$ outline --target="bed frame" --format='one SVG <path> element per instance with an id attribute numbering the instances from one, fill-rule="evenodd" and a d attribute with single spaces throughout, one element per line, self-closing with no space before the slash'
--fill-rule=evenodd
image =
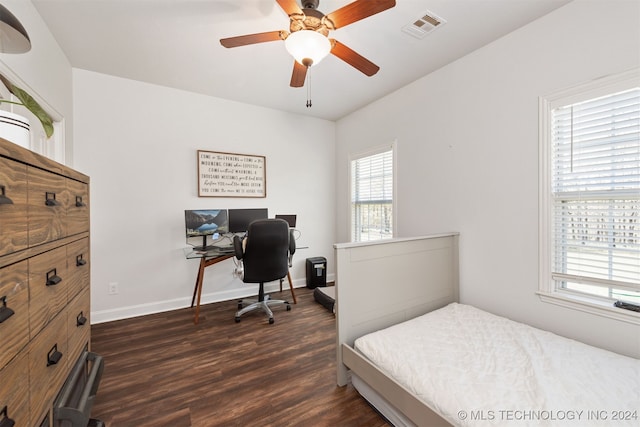
<path id="1" fill-rule="evenodd" d="M 449 233 L 421 237 L 393 239 L 373 242 L 338 244 L 334 245 L 336 258 L 336 301 L 335 305 L 337 332 L 337 384 L 344 387 L 349 381 L 349 369 L 415 424 L 433 426 L 449 424 L 422 401 L 397 382 L 387 376 L 353 349 L 355 339 L 366 334 L 429 312 L 459 300 L 458 245 L 459 233 Z"/>

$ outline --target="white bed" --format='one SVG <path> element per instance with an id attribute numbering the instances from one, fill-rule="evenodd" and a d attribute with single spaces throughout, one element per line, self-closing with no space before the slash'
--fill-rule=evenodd
<path id="1" fill-rule="evenodd" d="M 640 361 L 586 345 L 458 303 L 458 234 L 450 234 L 363 244 L 336 245 L 336 306 L 338 353 L 338 384 L 343 385 L 350 380 L 362 395 L 395 425 L 422 426 L 455 425 L 459 426 L 542 425 L 619 426 L 640 425 Z"/>

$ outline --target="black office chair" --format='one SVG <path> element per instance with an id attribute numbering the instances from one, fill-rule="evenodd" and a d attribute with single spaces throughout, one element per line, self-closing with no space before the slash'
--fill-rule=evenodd
<path id="1" fill-rule="evenodd" d="M 288 223 L 281 219 L 265 219 L 254 221 L 249 225 L 245 242 L 237 236 L 234 237 L 234 249 L 236 258 L 244 263 L 241 277 L 244 283 L 259 283 L 259 292 L 257 300 L 242 300 L 238 302 L 238 310 L 235 315 L 235 321 L 240 322 L 242 314 L 261 308 L 269 317 L 269 324 L 274 323 L 273 313 L 271 307 L 284 305 L 288 312 L 291 308 L 286 300 L 274 300 L 264 293 L 264 283 L 281 279 L 287 276 L 289 269 L 289 253 L 295 252 L 295 241 L 290 234 Z"/>

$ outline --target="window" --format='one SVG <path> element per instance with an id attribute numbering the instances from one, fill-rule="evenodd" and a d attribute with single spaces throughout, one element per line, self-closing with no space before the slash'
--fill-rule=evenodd
<path id="1" fill-rule="evenodd" d="M 393 215 L 394 211 L 394 159 L 395 143 L 381 148 L 352 157 L 350 164 L 351 178 L 351 241 L 356 242 L 385 239 L 394 237 Z"/>
<path id="2" fill-rule="evenodd" d="M 613 302 L 619 300 L 640 305 L 640 82 L 636 71 L 587 85 L 553 96 L 541 99 L 541 178 L 541 275 L 540 292 L 611 308 Z"/>

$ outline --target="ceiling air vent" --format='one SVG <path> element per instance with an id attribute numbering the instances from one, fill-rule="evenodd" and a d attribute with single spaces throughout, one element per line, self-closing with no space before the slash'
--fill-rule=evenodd
<path id="1" fill-rule="evenodd" d="M 405 33 L 409 34 L 414 37 L 421 39 L 441 26 L 447 22 L 445 20 L 430 12 L 427 12 L 421 17 L 417 20 L 411 24 L 405 25 L 402 29 Z"/>

